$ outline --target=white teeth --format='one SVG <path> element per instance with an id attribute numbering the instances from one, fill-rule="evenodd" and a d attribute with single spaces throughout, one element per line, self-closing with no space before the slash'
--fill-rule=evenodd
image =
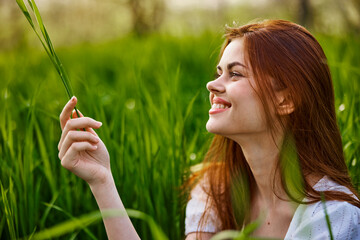
<path id="1" fill-rule="evenodd" d="M 221 104 L 215 104 L 215 102 L 212 106 L 212 109 L 225 109 L 230 108 L 228 106 Z"/>

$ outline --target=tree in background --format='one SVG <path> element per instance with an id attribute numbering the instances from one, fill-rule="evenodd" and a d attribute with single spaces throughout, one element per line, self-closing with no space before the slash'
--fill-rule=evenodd
<path id="1" fill-rule="evenodd" d="M 355 34 L 359 34 L 360 32 L 360 0 L 352 0 L 350 1 L 352 6 L 350 9 L 348 6 L 350 6 L 346 4 L 345 5 L 343 1 L 335 1 L 336 5 L 338 8 L 344 21 L 344 27 L 348 29 L 351 33 Z M 350 10 L 351 9 L 352 13 L 351 15 Z"/>
<path id="2" fill-rule="evenodd" d="M 298 19 L 299 23 L 307 28 L 312 28 L 313 26 L 313 19 L 314 21 L 313 12 L 310 4 L 310 0 L 297 0 L 299 1 L 298 5 L 299 3 Z"/>
<path id="3" fill-rule="evenodd" d="M 128 0 L 127 3 L 131 12 L 132 16 L 133 30 L 137 35 L 143 35 L 155 31 L 159 29 L 164 19 L 165 15 L 165 5 L 164 0 Z"/>
<path id="4" fill-rule="evenodd" d="M 339 21 L 341 21 L 340 25 L 343 31 L 354 34 L 360 34 L 360 0 L 346 0 L 340 1 L 334 0 L 316 1 L 316 2 L 309 0 L 297 0 L 298 7 L 297 16 L 298 23 L 308 28 L 312 29 L 315 26 L 313 25 L 322 26 L 326 25 L 329 15 L 333 18 L 335 13 L 337 16 Z M 327 14 L 323 12 L 329 11 L 331 12 Z"/>

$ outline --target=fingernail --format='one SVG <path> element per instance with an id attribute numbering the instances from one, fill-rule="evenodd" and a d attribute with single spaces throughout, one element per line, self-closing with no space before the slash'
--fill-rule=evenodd
<path id="1" fill-rule="evenodd" d="M 102 122 L 98 121 L 97 122 L 100 128 L 101 125 L 102 127 Z"/>
<path id="2" fill-rule="evenodd" d="M 74 102 L 76 98 L 74 95 L 71 99 L 72 102 Z"/>

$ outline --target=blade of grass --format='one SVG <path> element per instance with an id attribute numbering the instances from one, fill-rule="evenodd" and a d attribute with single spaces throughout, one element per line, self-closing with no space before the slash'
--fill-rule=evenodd
<path id="1" fill-rule="evenodd" d="M 27 8 L 23 1 L 21 0 L 16 0 L 17 3 L 23 13 L 27 19 L 30 24 L 32 28 L 36 28 L 35 27 L 33 23 L 30 15 L 27 10 Z"/>
<path id="2" fill-rule="evenodd" d="M 58 237 L 67 233 L 73 232 L 74 231 L 78 229 L 81 229 L 101 219 L 101 214 L 98 212 L 94 212 L 83 216 L 79 218 L 73 219 L 59 224 L 53 227 L 44 230 L 37 233 L 33 235 L 32 239 L 48 239 Z"/>
<path id="3" fill-rule="evenodd" d="M 77 218 L 72 215 L 68 212 L 66 211 L 62 208 L 53 204 L 54 203 L 47 203 L 43 202 L 44 205 L 48 207 L 46 208 L 50 211 L 52 209 L 56 210 L 64 214 L 72 220 L 76 220 Z M 92 239 L 96 240 L 97 239 L 93 233 L 86 227 L 88 226 L 85 226 L 79 230 L 83 230 L 87 235 L 87 239 Z"/>
<path id="4" fill-rule="evenodd" d="M 43 36 L 47 44 L 48 48 L 53 56 L 56 55 L 52 45 L 51 41 L 47 32 L 40 14 L 38 9 L 37 5 L 36 5 L 34 0 L 28 0 L 29 3 L 31 7 L 35 14 L 36 20 Z"/>
<path id="5" fill-rule="evenodd" d="M 5 220 L 6 220 L 5 216 L 2 216 L 0 222 L 0 239 L 2 239 L 1 236 L 2 238 L 2 234 L 4 230 L 5 224 L 6 223 Z"/>
<path id="6" fill-rule="evenodd" d="M 37 36 L 45 50 L 54 65 L 55 65 L 54 61 L 51 54 L 50 54 L 49 50 L 38 32 L 37 31 L 35 26 L 25 4 L 23 1 L 24 0 L 16 0 L 17 3 L 23 13 L 27 19 L 33 30 Z M 57 69 L 56 69 L 57 71 L 59 70 Z"/>
<path id="7" fill-rule="evenodd" d="M 40 13 L 36 4 L 34 0 L 28 0 L 28 2 L 35 15 L 36 21 L 37 22 L 43 37 L 43 40 L 40 35 L 36 30 L 34 23 L 23 0 L 16 0 L 19 7 L 27 19 L 35 33 L 38 37 L 45 50 L 57 71 L 65 87 L 69 99 L 74 95 L 71 86 L 70 81 L 63 66 L 54 49 L 51 41 L 42 19 Z M 75 106 L 75 110 L 78 117 L 81 117 L 76 107 Z M 44 42 L 45 39 L 46 45 Z"/>
<path id="8" fill-rule="evenodd" d="M 335 240 L 334 239 L 331 227 L 330 219 L 327 212 L 325 197 L 323 192 L 320 193 L 321 199 L 321 200 L 323 207 L 325 215 L 325 217 L 329 233 L 330 237 L 331 240 Z"/>
<path id="9" fill-rule="evenodd" d="M 57 55 L 54 49 L 51 41 L 45 26 L 41 17 L 40 13 L 36 4 L 34 0 L 28 0 L 28 2 L 35 15 L 35 17 L 43 37 L 46 42 L 47 46 L 48 47 L 45 47 L 49 56 L 58 72 L 63 82 L 67 91 L 69 98 L 73 95 L 71 86 L 69 80 L 65 71 L 62 66 L 62 64 Z"/>
<path id="10" fill-rule="evenodd" d="M 101 212 L 97 211 L 87 214 L 75 219 L 69 220 L 52 227 L 39 232 L 33 235 L 32 238 L 37 240 L 55 238 L 74 231 L 82 229 L 102 219 L 102 218 L 113 217 L 125 216 L 127 212 L 127 214 L 132 218 L 136 218 L 145 221 L 148 225 L 150 229 L 153 239 L 164 240 L 168 240 L 168 239 L 163 232 L 151 217 L 139 211 L 130 209 L 123 211 L 110 209 Z"/>
<path id="11" fill-rule="evenodd" d="M 12 239 L 16 239 L 16 228 L 15 230 L 16 225 L 14 222 L 14 215 L 13 210 L 10 205 L 9 200 L 7 196 L 7 194 L 12 187 L 12 183 L 10 180 L 9 189 L 5 189 L 4 188 L 1 182 L 0 181 L 0 186 L 1 194 L 5 216 L 8 227 L 9 232 L 10 236 Z"/>

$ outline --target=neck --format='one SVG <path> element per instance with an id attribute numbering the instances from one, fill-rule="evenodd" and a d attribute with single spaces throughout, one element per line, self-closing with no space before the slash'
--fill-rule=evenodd
<path id="1" fill-rule="evenodd" d="M 281 144 L 283 139 L 282 134 L 273 137 L 270 132 L 262 132 L 264 133 L 254 134 L 250 136 L 237 136 L 231 138 L 241 146 L 243 153 L 253 174 L 256 184 L 255 197 L 263 204 L 260 204 L 269 208 L 276 206 L 281 199 L 286 199 L 288 198 L 284 190 L 281 185 L 280 171 L 275 171 L 278 162 Z"/>

